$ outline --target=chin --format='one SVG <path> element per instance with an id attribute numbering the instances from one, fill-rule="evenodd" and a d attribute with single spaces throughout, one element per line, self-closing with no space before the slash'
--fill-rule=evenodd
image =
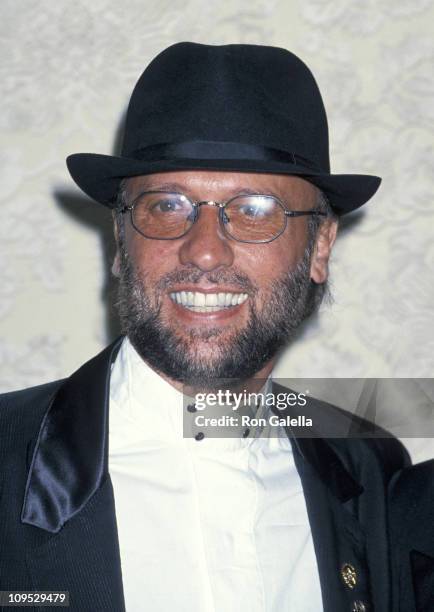
<path id="1" fill-rule="evenodd" d="M 192 359 L 197 359 L 199 356 L 207 362 L 213 354 L 217 358 L 223 354 L 231 351 L 241 330 L 232 328 L 228 329 L 214 326 L 212 327 L 191 327 L 171 330 L 172 335 L 177 338 L 179 342 L 184 348 L 186 352 L 191 354 Z"/>

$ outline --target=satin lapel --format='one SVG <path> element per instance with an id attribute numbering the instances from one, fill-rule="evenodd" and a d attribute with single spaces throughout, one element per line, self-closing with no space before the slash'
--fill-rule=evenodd
<path id="1" fill-rule="evenodd" d="M 59 533 L 51 536 L 45 543 L 27 553 L 27 565 L 33 589 L 41 591 L 64 590 L 69 592 L 71 612 L 121 612 L 125 610 L 124 603 L 119 550 L 112 485 L 109 476 L 80 512 L 67 522 Z"/>
<path id="2" fill-rule="evenodd" d="M 44 417 L 34 449 L 27 481 L 21 518 L 22 522 L 56 534 L 68 521 L 83 508 L 99 487 L 108 474 L 108 419 L 110 367 L 120 346 L 120 339 L 84 365 L 61 385 Z"/>

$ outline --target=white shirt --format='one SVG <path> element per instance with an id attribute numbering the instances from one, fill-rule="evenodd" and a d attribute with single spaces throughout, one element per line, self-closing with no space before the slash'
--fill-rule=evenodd
<path id="1" fill-rule="evenodd" d="M 294 462 L 290 443 L 287 438 L 248 438 L 206 439 L 182 438 L 183 396 L 145 364 L 128 340 L 124 340 L 112 370 L 110 390 L 109 466 L 114 491 L 126 611 L 179 612 L 317 612 L 323 608 L 316 560 L 301 482 Z"/>

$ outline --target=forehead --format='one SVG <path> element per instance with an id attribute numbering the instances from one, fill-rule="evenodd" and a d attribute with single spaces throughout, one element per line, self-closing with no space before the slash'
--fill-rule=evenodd
<path id="1" fill-rule="evenodd" d="M 201 199 L 206 198 L 229 197 L 236 192 L 251 191 L 276 195 L 282 199 L 289 198 L 300 202 L 305 201 L 310 204 L 314 201 L 317 191 L 316 187 L 300 177 L 275 174 L 198 170 L 164 172 L 127 178 L 125 182 L 128 195 L 132 197 L 141 191 L 159 189 L 179 191 Z"/>

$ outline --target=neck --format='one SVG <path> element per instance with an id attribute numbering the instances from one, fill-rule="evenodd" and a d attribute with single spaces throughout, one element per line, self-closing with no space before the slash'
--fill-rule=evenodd
<path id="1" fill-rule="evenodd" d="M 192 397 L 199 393 L 208 392 L 212 392 L 224 386 L 228 386 L 235 390 L 241 388 L 252 393 L 257 392 L 263 387 L 273 368 L 276 358 L 272 358 L 257 372 L 251 377 L 245 380 L 216 382 L 216 384 L 189 384 L 185 382 L 174 379 L 168 376 L 163 372 L 155 368 L 150 363 L 146 362 L 148 366 L 152 369 L 162 378 L 178 391 Z"/>

